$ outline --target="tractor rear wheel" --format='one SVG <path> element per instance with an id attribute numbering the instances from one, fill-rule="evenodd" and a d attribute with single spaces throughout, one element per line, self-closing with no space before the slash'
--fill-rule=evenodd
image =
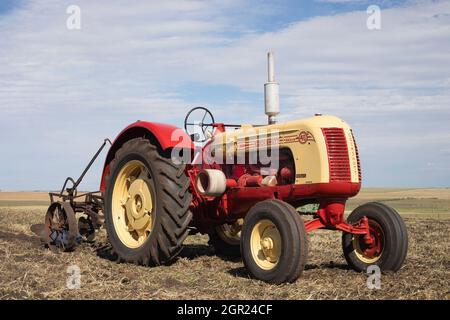
<path id="1" fill-rule="evenodd" d="M 376 265 L 380 267 L 381 271 L 396 271 L 400 269 L 406 257 L 408 245 L 408 236 L 406 227 L 404 221 L 394 209 L 381 203 L 371 202 L 360 206 L 353 211 L 347 219 L 349 223 L 355 223 L 365 216 L 368 218 L 370 233 L 372 240 L 372 244 L 367 244 L 364 239 L 364 235 L 357 235 L 349 233 L 344 233 L 342 237 L 342 245 L 345 258 L 349 265 L 358 272 L 365 271 L 371 265 Z"/>
<path id="2" fill-rule="evenodd" d="M 307 235 L 302 218 L 296 210 L 290 205 L 284 202 L 277 200 L 267 200 L 258 203 L 252 207 L 246 216 L 242 231 L 241 240 L 241 250 L 244 264 L 249 272 L 253 277 L 270 283 L 279 284 L 285 282 L 293 282 L 300 277 L 306 263 L 307 257 Z"/>
<path id="3" fill-rule="evenodd" d="M 243 219 L 238 219 L 235 223 L 231 224 L 224 224 L 216 227 L 213 231 L 209 233 L 209 244 L 213 246 L 215 250 L 217 255 L 226 257 L 235 258 L 240 257 L 241 253 L 240 252 L 241 228 L 242 230 Z"/>
<path id="4" fill-rule="evenodd" d="M 148 140 L 143 138 L 136 138 L 126 142 L 116 153 L 110 164 L 110 172 L 106 179 L 105 202 L 105 224 L 110 242 L 120 261 L 146 265 L 159 265 L 168 263 L 175 258 L 182 248 L 182 244 L 188 234 L 188 226 L 192 218 L 192 214 L 189 208 L 192 196 L 189 190 L 190 181 L 185 172 L 185 165 L 176 164 Z"/>

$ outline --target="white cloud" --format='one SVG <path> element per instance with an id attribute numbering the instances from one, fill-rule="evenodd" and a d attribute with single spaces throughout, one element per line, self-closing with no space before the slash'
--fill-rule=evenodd
<path id="1" fill-rule="evenodd" d="M 381 31 L 369 31 L 365 26 L 366 12 L 354 12 L 328 17 L 319 17 L 293 24 L 279 31 L 260 34 L 244 35 L 236 39 L 225 34 L 233 19 L 214 19 L 223 8 L 216 8 L 203 2 L 179 2 L 163 6 L 139 3 L 124 6 L 115 1 L 107 6 L 81 1 L 83 28 L 80 32 L 66 30 L 62 21 L 66 17 L 63 4 L 47 6 L 43 16 L 35 14 L 41 6 L 36 5 L 17 13 L 0 33 L 6 44 L 3 48 L 1 78 L 4 91 L 16 90 L 21 99 L 24 91 L 34 93 L 33 89 L 38 90 L 57 84 L 61 91 L 66 92 L 70 88 L 86 93 L 86 87 L 98 86 L 101 94 L 104 85 L 130 85 L 129 90 L 148 84 L 145 90 L 167 91 L 166 84 L 190 81 L 236 86 L 244 90 L 259 92 L 265 77 L 265 53 L 269 47 L 276 52 L 277 73 L 282 86 L 282 93 L 291 96 L 301 89 L 323 89 L 325 93 L 330 89 L 354 92 L 363 89 L 396 91 L 429 88 L 448 90 L 450 63 L 449 20 L 446 15 L 450 10 L 449 2 L 427 3 L 411 7 L 382 10 L 383 25 Z M 51 95 L 54 90 L 44 90 Z M 2 104 L 5 109 L 10 104 Z"/>

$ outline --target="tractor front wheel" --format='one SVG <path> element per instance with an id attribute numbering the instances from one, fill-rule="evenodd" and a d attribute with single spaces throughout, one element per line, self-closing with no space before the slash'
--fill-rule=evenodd
<path id="1" fill-rule="evenodd" d="M 243 223 L 243 219 L 239 219 L 232 224 L 224 224 L 216 227 L 213 231 L 209 233 L 209 244 L 213 246 L 215 250 L 217 255 L 225 257 L 234 258 L 241 257 L 240 249 L 241 231 Z"/>
<path id="2" fill-rule="evenodd" d="M 368 218 L 370 234 L 368 239 L 363 235 L 359 235 L 348 233 L 344 233 L 342 239 L 343 252 L 346 260 L 350 266 L 358 272 L 365 271 L 371 265 L 375 265 L 379 266 L 381 271 L 396 271 L 400 269 L 406 257 L 408 245 L 408 236 L 406 227 L 404 222 L 398 213 L 392 208 L 380 203 L 372 202 L 360 206 L 353 211 L 347 219 L 349 223 L 355 223 L 359 221 L 364 217 Z"/>
<path id="3" fill-rule="evenodd" d="M 110 173 L 106 179 L 105 202 L 105 223 L 109 240 L 119 260 L 138 264 L 151 265 L 159 265 L 168 263 L 177 256 L 188 233 L 188 226 L 192 218 L 192 214 L 189 208 L 192 196 L 189 190 L 190 181 L 185 172 L 185 165 L 176 164 L 147 139 L 141 138 L 136 138 L 126 142 L 116 153 L 110 164 Z"/>
<path id="4" fill-rule="evenodd" d="M 242 231 L 241 240 L 241 250 L 244 264 L 249 272 L 254 278 L 271 283 L 278 284 L 286 282 L 294 282 L 301 274 L 307 261 L 307 235 L 302 218 L 296 210 L 290 205 L 284 202 L 277 200 L 267 200 L 258 203 L 252 207 L 246 216 Z"/>

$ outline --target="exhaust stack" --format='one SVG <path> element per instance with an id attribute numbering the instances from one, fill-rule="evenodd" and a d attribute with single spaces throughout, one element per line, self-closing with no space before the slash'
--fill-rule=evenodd
<path id="1" fill-rule="evenodd" d="M 268 82 L 264 83 L 265 106 L 265 112 L 268 117 L 268 124 L 273 124 L 277 122 L 275 116 L 279 114 L 279 83 L 275 82 L 274 71 L 274 60 L 272 52 L 268 52 Z"/>

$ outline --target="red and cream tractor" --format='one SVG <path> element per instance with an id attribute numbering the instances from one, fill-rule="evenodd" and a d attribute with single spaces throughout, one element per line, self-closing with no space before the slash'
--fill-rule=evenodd
<path id="1" fill-rule="evenodd" d="M 159 265 L 171 263 L 180 251 L 187 236 L 196 232 L 210 235 L 210 243 L 220 255 L 241 256 L 249 274 L 255 278 L 272 283 L 294 282 L 301 274 L 307 261 L 308 247 L 308 233 L 318 229 L 343 231 L 342 245 L 345 258 L 350 266 L 358 271 L 364 271 L 371 265 L 377 265 L 383 271 L 398 271 L 407 255 L 407 231 L 403 220 L 395 210 L 381 203 L 372 202 L 359 206 L 346 219 L 344 213 L 346 200 L 359 192 L 361 185 L 361 173 L 357 146 L 350 125 L 336 117 L 317 114 L 311 118 L 278 123 L 275 118 L 279 111 L 278 84 L 274 78 L 273 55 L 268 53 L 268 81 L 265 85 L 265 111 L 269 118 L 268 125 L 235 125 L 216 122 L 209 110 L 199 107 L 191 110 L 185 118 L 185 131 L 171 125 L 142 121 L 137 121 L 122 131 L 113 143 L 107 154 L 99 194 L 88 194 L 80 206 L 74 199 L 73 188 L 64 188 L 58 196 L 64 196 L 61 202 L 54 201 L 46 219 L 48 235 L 55 231 L 54 217 L 61 213 L 69 229 L 76 223 L 70 211 L 87 214 L 82 224 L 97 227 L 104 224 L 112 247 L 119 260 L 146 265 Z M 301 212 L 295 209 L 308 204 L 317 204 L 311 218 L 304 222 Z M 80 222 L 76 234 L 71 233 L 64 243 L 74 242 L 82 233 Z"/>

